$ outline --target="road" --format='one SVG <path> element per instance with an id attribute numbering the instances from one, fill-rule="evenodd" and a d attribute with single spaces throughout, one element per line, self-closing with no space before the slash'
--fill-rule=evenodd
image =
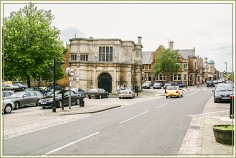
<path id="1" fill-rule="evenodd" d="M 195 127 L 189 127 L 192 118 L 191 115 L 201 114 L 202 113 L 206 103 L 212 95 L 211 88 L 201 87 L 195 91 L 185 91 L 183 98 L 161 98 L 134 104 L 131 106 L 123 106 L 123 107 L 96 114 L 89 117 L 40 130 L 34 132 L 9 139 L 3 141 L 3 155 L 88 155 L 169 155 L 177 155 L 185 135 L 188 128 L 197 128 Z M 111 99 L 118 99 L 116 98 L 108 98 Z"/>

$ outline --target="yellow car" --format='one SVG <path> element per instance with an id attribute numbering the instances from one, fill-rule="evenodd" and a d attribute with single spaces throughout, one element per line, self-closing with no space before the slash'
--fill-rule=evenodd
<path id="1" fill-rule="evenodd" d="M 166 90 L 166 98 L 171 97 L 179 97 L 177 98 L 182 97 L 183 97 L 183 90 L 178 86 L 168 86 Z"/>

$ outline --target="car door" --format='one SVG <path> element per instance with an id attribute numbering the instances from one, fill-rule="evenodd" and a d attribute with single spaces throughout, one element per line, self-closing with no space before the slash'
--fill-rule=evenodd
<path id="1" fill-rule="evenodd" d="M 68 105 L 69 103 L 69 91 L 66 91 L 64 94 L 64 105 Z"/>
<path id="2" fill-rule="evenodd" d="M 33 91 L 28 92 L 30 93 L 31 102 L 30 103 L 31 105 L 35 105 L 38 99 L 37 94 Z"/>
<path id="3" fill-rule="evenodd" d="M 31 104 L 32 101 L 31 100 L 30 92 L 26 92 L 24 93 L 23 94 L 21 100 L 21 105 L 23 106 Z"/>
<path id="4" fill-rule="evenodd" d="M 71 103 L 76 103 L 77 99 L 77 94 L 75 92 L 71 91 Z"/>

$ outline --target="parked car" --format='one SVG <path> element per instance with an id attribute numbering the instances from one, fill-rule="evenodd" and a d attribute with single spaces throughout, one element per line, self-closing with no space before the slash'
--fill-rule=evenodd
<path id="1" fill-rule="evenodd" d="M 56 90 L 55 92 L 55 96 L 56 106 L 57 108 L 61 108 L 62 106 L 62 104 L 67 105 L 69 105 L 69 94 L 70 92 L 71 100 L 71 104 L 79 105 L 77 104 L 79 104 L 79 100 L 80 96 L 73 91 L 65 90 Z M 44 97 L 40 99 L 38 103 L 40 107 L 44 108 L 48 108 L 53 106 L 54 92 L 51 92 L 51 93 Z M 62 93 L 64 93 L 64 96 L 62 100 L 62 97 Z"/>
<path id="2" fill-rule="evenodd" d="M 2 95 L 5 99 L 6 98 L 12 95 L 13 93 L 14 95 L 14 91 L 2 91 Z"/>
<path id="3" fill-rule="evenodd" d="M 17 86 L 15 86 L 11 84 L 3 84 L 2 86 L 2 90 L 9 91 L 9 90 L 12 91 L 17 92 L 15 91 L 20 91 L 20 88 Z"/>
<path id="4" fill-rule="evenodd" d="M 215 87 L 215 83 L 213 81 L 209 80 L 207 81 L 206 82 L 206 86 L 209 87 Z"/>
<path id="5" fill-rule="evenodd" d="M 27 88 L 23 91 L 39 91 L 45 96 L 50 92 L 53 90 L 49 89 L 51 90 L 44 89 L 37 87 L 30 87 L 32 88 Z"/>
<path id="6" fill-rule="evenodd" d="M 84 90 L 80 88 L 72 88 L 70 89 L 81 96 L 79 97 L 84 97 L 85 99 L 86 95 L 86 94 Z"/>
<path id="7" fill-rule="evenodd" d="M 28 86 L 24 85 L 20 83 L 13 83 L 14 86 L 18 86 L 20 90 L 24 91 Z"/>
<path id="8" fill-rule="evenodd" d="M 103 98 L 108 98 L 109 94 L 108 92 L 101 88 L 94 88 L 96 89 L 91 89 L 88 93 L 88 98 L 91 99 L 93 97 L 100 99 Z"/>
<path id="9" fill-rule="evenodd" d="M 150 89 L 151 88 L 151 84 L 147 82 L 145 83 L 143 83 L 142 88 L 145 89 Z"/>
<path id="10" fill-rule="evenodd" d="M 182 82 L 178 82 L 177 85 L 178 86 L 182 88 L 184 87 L 184 84 Z"/>
<path id="11" fill-rule="evenodd" d="M 145 82 L 150 84 L 150 86 L 153 86 L 154 83 L 151 81 L 147 81 Z"/>
<path id="12" fill-rule="evenodd" d="M 213 80 L 214 84 L 218 84 L 218 81 L 217 80 Z"/>
<path id="13" fill-rule="evenodd" d="M 214 102 L 216 103 L 224 101 L 225 102 L 230 102 L 230 95 L 233 95 L 233 89 L 232 85 L 228 84 L 220 84 L 216 86 L 214 90 L 211 90 L 215 93 L 213 94 L 214 98 Z"/>
<path id="14" fill-rule="evenodd" d="M 162 87 L 162 83 L 154 83 L 153 88 L 154 89 L 161 89 Z"/>
<path id="15" fill-rule="evenodd" d="M 163 88 L 165 89 L 169 86 L 171 86 L 171 84 L 169 83 L 165 83 Z"/>
<path id="16" fill-rule="evenodd" d="M 13 109 L 18 109 L 19 107 L 23 107 L 29 105 L 38 105 L 38 101 L 43 97 L 43 94 L 41 92 L 37 91 L 23 91 L 19 92 L 16 92 L 7 98 L 3 100 L 11 101 L 14 102 L 15 108 Z"/>
<path id="17" fill-rule="evenodd" d="M 2 100 L 2 113 L 7 114 L 11 113 L 12 111 L 15 107 L 14 102 L 13 102 L 10 100 L 4 100 L 6 99 Z"/>
<path id="18" fill-rule="evenodd" d="M 176 86 L 174 81 L 173 81 L 168 82 L 172 85 L 170 86 Z"/>
<path id="19" fill-rule="evenodd" d="M 121 89 L 119 92 L 119 99 L 126 98 L 131 98 L 131 99 L 135 98 L 135 92 L 130 88 L 123 88 L 125 89 Z"/>
<path id="20" fill-rule="evenodd" d="M 166 98 L 171 97 L 179 97 L 177 98 L 182 97 L 183 97 L 183 90 L 178 86 L 168 86 L 166 90 Z"/>

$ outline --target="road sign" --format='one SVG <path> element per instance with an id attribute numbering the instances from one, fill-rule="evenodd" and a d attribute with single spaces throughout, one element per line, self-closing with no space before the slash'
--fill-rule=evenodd
<path id="1" fill-rule="evenodd" d="M 75 72 L 76 71 L 72 68 L 67 67 L 66 70 L 66 72 L 67 76 L 71 77 L 74 76 Z"/>
<path id="2" fill-rule="evenodd" d="M 72 67 L 70 70 L 70 76 L 74 76 L 75 72 L 75 71 Z"/>

